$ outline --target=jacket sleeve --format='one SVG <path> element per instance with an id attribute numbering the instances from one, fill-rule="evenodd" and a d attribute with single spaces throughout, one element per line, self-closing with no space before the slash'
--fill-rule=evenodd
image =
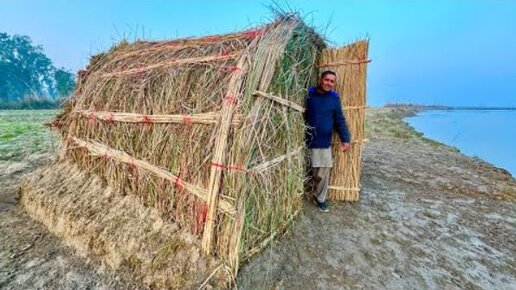
<path id="1" fill-rule="evenodd" d="M 343 112 L 342 107 L 340 100 L 341 99 L 337 97 L 335 101 L 334 112 L 334 124 L 337 132 L 341 140 L 341 142 L 345 142 L 348 143 L 351 141 L 350 132 L 349 132 Z"/>

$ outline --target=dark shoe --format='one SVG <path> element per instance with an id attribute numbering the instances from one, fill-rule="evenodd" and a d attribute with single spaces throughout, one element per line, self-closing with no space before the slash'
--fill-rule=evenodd
<path id="1" fill-rule="evenodd" d="M 321 212 L 330 212 L 329 207 L 326 201 L 321 203 L 322 202 L 319 202 L 315 199 L 314 199 L 318 207 Z"/>

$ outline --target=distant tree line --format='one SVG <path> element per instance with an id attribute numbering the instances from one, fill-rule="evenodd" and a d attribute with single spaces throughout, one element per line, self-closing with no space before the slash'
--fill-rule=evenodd
<path id="1" fill-rule="evenodd" d="M 56 108 L 74 90 L 75 84 L 75 79 L 74 74 L 64 68 L 56 68 L 50 59 L 46 56 L 42 47 L 33 44 L 29 36 L 15 35 L 0 32 L 0 109 L 31 109 Z"/>

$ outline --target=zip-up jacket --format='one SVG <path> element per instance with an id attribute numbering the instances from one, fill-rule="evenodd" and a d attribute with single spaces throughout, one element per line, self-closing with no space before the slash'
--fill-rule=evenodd
<path id="1" fill-rule="evenodd" d="M 342 109 L 340 98 L 336 92 L 332 91 L 322 94 L 318 93 L 315 87 L 310 88 L 306 99 L 305 122 L 308 127 L 306 134 L 306 143 L 309 148 L 329 148 L 331 144 L 332 135 L 335 128 L 342 142 L 350 142 L 350 135 Z"/>

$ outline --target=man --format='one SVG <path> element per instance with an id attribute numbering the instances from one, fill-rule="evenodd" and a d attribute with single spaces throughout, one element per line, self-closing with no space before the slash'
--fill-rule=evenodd
<path id="1" fill-rule="evenodd" d="M 332 71 L 325 71 L 321 74 L 318 85 L 319 86 L 310 88 L 306 101 L 305 121 L 308 127 L 306 139 L 309 150 L 311 165 L 311 170 L 313 175 L 314 185 L 313 199 L 321 211 L 325 212 L 329 211 L 327 200 L 327 196 L 329 177 L 332 165 L 331 141 L 334 128 L 338 134 L 341 141 L 340 147 L 342 151 L 347 151 L 350 147 L 350 134 L 343 114 L 339 95 L 334 90 L 337 75 Z"/>

